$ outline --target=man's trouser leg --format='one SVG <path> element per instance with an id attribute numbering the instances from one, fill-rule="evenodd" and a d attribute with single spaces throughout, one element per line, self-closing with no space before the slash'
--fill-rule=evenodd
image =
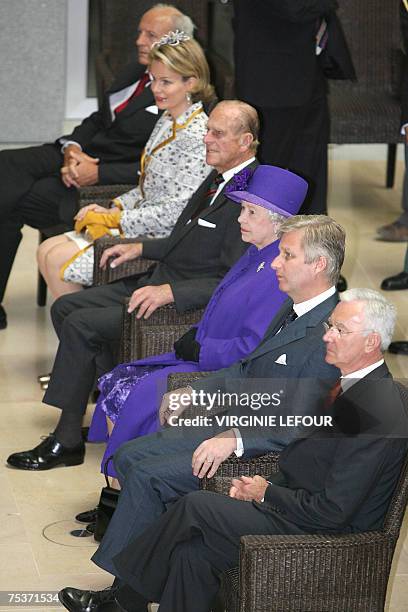
<path id="1" fill-rule="evenodd" d="M 75 188 L 67 189 L 60 179 L 59 172 L 62 162 L 62 156 L 56 147 L 52 145 L 44 145 L 39 147 L 32 147 L 24 149 L 0 151 L 0 304 L 3 299 L 7 283 L 18 247 L 21 239 L 21 229 L 25 223 L 39 230 L 60 223 L 64 220 L 69 226 L 77 207 L 78 192 Z M 64 210 L 64 219 L 60 217 Z"/>
<path id="2" fill-rule="evenodd" d="M 198 428 L 192 431 L 174 427 L 154 434 L 142 437 L 122 445 L 115 455 L 114 462 L 122 488 L 118 504 L 94 559 L 96 563 L 108 571 L 113 571 L 112 558 L 132 539 L 141 533 L 173 503 L 182 496 L 199 488 L 199 479 L 192 474 L 192 455 L 197 446 L 204 440 L 212 437 L 214 433 L 212 429 Z"/>
<path id="3" fill-rule="evenodd" d="M 120 340 L 122 313 L 122 304 L 128 293 L 124 284 L 120 281 L 109 285 L 89 289 L 61 297 L 52 306 L 51 313 L 54 326 L 60 341 L 51 376 L 50 382 L 43 401 L 64 410 L 85 411 L 90 393 L 94 385 L 96 372 L 100 370 L 106 372 L 115 365 L 112 345 Z"/>
<path id="4" fill-rule="evenodd" d="M 161 612 L 208 612 L 219 588 L 219 578 L 221 573 L 238 565 L 240 537 L 250 533 L 254 535 L 289 533 L 302 533 L 296 526 L 283 519 L 278 515 L 250 502 L 244 502 L 222 495 L 205 491 L 199 491 L 185 496 L 139 537 L 132 541 L 114 560 L 115 574 L 133 589 L 151 601 L 159 601 Z"/>

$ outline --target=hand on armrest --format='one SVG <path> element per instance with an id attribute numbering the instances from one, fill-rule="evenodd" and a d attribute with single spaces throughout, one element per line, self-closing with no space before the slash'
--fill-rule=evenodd
<path id="1" fill-rule="evenodd" d="M 143 251 L 143 247 L 142 243 L 132 243 L 130 244 L 119 244 L 109 248 L 104 251 L 101 258 L 100 265 L 101 268 L 105 268 L 107 263 L 110 258 L 115 258 L 115 260 L 109 265 L 113 268 L 115 268 L 119 265 L 137 258 L 141 256 Z"/>
<path id="2" fill-rule="evenodd" d="M 136 318 L 140 319 L 142 317 L 146 319 L 158 308 L 167 304 L 175 302 L 172 290 L 170 284 L 162 284 L 164 285 L 152 286 L 146 286 L 134 291 L 130 299 L 128 309 L 129 314 L 138 307 Z"/>

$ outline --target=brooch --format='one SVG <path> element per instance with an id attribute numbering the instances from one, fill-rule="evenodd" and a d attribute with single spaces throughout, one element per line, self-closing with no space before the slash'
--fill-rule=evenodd
<path id="1" fill-rule="evenodd" d="M 261 263 L 260 263 L 257 269 L 257 273 L 258 272 L 264 269 L 265 265 L 265 261 Z"/>

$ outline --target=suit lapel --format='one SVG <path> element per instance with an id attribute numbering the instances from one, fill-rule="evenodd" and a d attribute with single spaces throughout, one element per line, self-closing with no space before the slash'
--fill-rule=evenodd
<path id="1" fill-rule="evenodd" d="M 308 312 L 291 323 L 280 332 L 276 333 L 280 328 L 285 318 L 292 306 L 292 301 L 290 300 L 284 304 L 279 312 L 271 324 L 260 344 L 251 355 L 251 359 L 260 357 L 260 356 L 308 335 L 317 325 L 327 317 L 337 304 L 338 300 L 338 292 Z"/>
<path id="2" fill-rule="evenodd" d="M 187 234 L 198 224 L 198 219 L 209 217 L 228 201 L 225 195 L 225 190 L 230 181 L 225 184 L 222 190 L 215 200 L 212 205 L 203 210 L 195 219 L 188 223 L 197 207 L 201 204 L 202 200 L 206 195 L 214 179 L 218 172 L 213 170 L 192 197 L 186 207 L 182 212 L 170 237 L 167 253 Z M 254 169 L 260 164 L 256 161 L 248 165 L 247 168 Z"/>
<path id="3" fill-rule="evenodd" d="M 141 108 L 145 108 L 154 104 L 154 97 L 151 90 L 151 86 L 145 87 L 143 91 L 137 96 L 132 98 L 127 106 L 119 113 L 117 118 L 125 117 L 133 113 Z M 159 113 L 155 116 L 159 117 L 161 113 Z"/>

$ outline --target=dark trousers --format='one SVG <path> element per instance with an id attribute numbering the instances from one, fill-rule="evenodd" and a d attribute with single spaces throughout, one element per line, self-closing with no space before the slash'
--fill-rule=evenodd
<path id="1" fill-rule="evenodd" d="M 87 289 L 64 296 L 55 301 L 51 309 L 51 314 L 54 327 L 59 339 L 59 344 L 48 388 L 43 399 L 44 403 L 52 405 L 64 410 L 76 411 L 81 414 L 85 412 L 89 396 L 98 377 L 115 366 L 115 350 L 121 334 L 122 306 L 125 298 L 129 296 L 129 291 L 121 280 L 109 285 Z"/>
<path id="2" fill-rule="evenodd" d="M 52 144 L 47 144 L 40 146 L 11 150 L 0 151 L 0 304 L 3 300 L 7 283 L 22 235 L 21 228 L 26 224 L 37 229 L 41 229 L 64 222 L 72 226 L 72 219 L 78 204 L 78 191 L 74 188 L 67 189 L 60 179 L 60 170 L 63 158 L 58 147 Z"/>
<path id="3" fill-rule="evenodd" d="M 121 486 L 121 492 L 117 507 L 102 541 L 93 558 L 98 565 L 115 575 L 115 571 L 112 560 L 127 544 L 146 530 L 157 519 L 161 516 L 168 506 L 184 495 L 199 488 L 199 479 L 192 474 L 192 455 L 196 447 L 205 439 L 212 437 L 213 431 L 192 432 L 193 428 L 184 434 L 179 428 L 175 427 L 153 434 L 138 438 L 122 445 L 116 453 L 114 459 L 115 466 Z"/>
<path id="4" fill-rule="evenodd" d="M 297 526 L 285 520 L 265 505 L 236 500 L 223 495 L 204 491 L 197 491 L 184 496 L 140 536 L 133 540 L 114 560 L 115 574 L 133 589 L 150 601 L 160 602 L 160 612 L 209 612 L 219 589 L 219 581 L 221 573 L 238 565 L 240 537 L 244 535 L 296 534 L 303 533 Z"/>
<path id="5" fill-rule="evenodd" d="M 261 120 L 261 127 L 259 157 L 262 163 L 281 166 L 301 175 L 309 182 L 309 189 L 306 199 L 300 211 L 301 214 L 327 214 L 327 177 L 328 169 L 327 152 L 329 136 L 329 115 L 325 84 L 323 76 L 319 74 L 317 80 L 314 94 L 309 103 L 299 107 L 285 108 L 258 108 Z"/>

